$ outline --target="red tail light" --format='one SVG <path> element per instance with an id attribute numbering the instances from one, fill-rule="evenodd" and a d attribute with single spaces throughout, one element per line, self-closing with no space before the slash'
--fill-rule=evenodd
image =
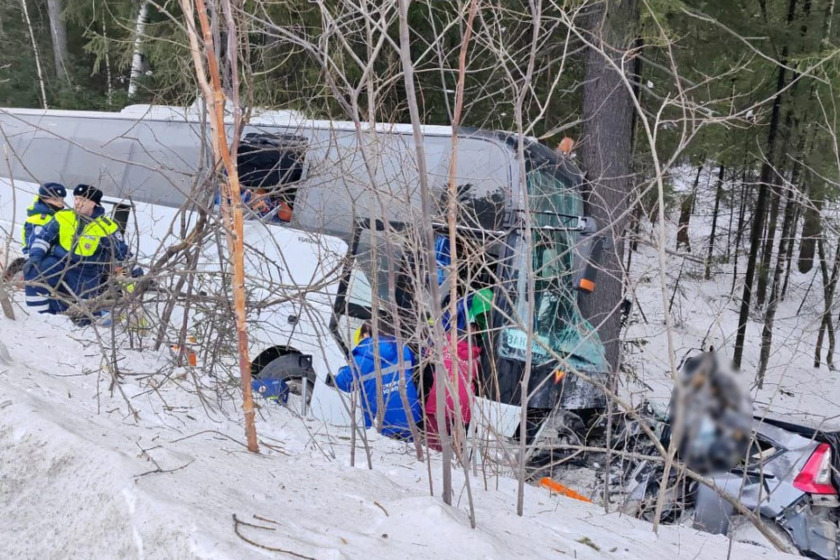
<path id="1" fill-rule="evenodd" d="M 832 483 L 832 470 L 831 466 L 832 458 L 832 453 L 828 444 L 823 443 L 818 446 L 795 479 L 793 485 L 798 489 L 811 494 L 828 494 L 837 495 L 837 491 Z"/>

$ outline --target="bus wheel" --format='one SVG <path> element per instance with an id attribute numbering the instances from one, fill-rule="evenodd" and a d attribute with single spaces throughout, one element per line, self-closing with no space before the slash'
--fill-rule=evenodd
<path id="1" fill-rule="evenodd" d="M 289 400 L 287 406 L 292 410 L 305 416 L 311 402 L 316 376 L 312 368 L 303 366 L 302 354 L 296 353 L 288 353 L 273 360 L 259 371 L 258 377 L 264 379 L 282 379 L 288 385 L 290 392 Z"/>

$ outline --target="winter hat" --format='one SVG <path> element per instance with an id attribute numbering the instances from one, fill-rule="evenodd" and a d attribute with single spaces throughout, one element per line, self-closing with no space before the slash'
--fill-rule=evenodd
<path id="1" fill-rule="evenodd" d="M 66 197 L 66 188 L 62 184 L 51 182 L 47 182 L 40 186 L 38 192 L 38 196 L 41 198 L 58 198 L 62 199 Z"/>
<path id="2" fill-rule="evenodd" d="M 103 195 L 102 191 L 90 185 L 80 184 L 75 187 L 73 192 L 74 196 L 81 197 L 91 200 L 96 204 L 99 205 Z"/>

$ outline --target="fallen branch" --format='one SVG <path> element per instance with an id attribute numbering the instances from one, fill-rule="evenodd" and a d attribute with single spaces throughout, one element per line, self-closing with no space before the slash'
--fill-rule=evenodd
<path id="1" fill-rule="evenodd" d="M 707 261 L 703 258 L 694 256 L 690 254 L 682 252 L 667 248 L 664 248 L 665 253 L 676 257 L 685 259 L 696 263 L 705 265 Z M 639 243 L 643 245 L 657 249 L 659 248 L 657 245 L 649 241 L 640 238 Z"/>
<path id="2" fill-rule="evenodd" d="M 188 436 L 173 440 L 169 443 L 175 443 L 180 442 L 193 437 L 207 433 L 213 433 L 224 437 L 246 448 L 247 450 L 247 445 L 226 434 L 223 433 L 216 430 L 204 430 Z"/>
<path id="3" fill-rule="evenodd" d="M 185 468 L 191 464 L 196 460 L 194 459 L 181 466 L 173 469 L 162 469 L 159 467 L 155 469 L 136 475 L 135 474 L 135 479 L 149 474 L 162 473 L 172 473 Z"/>
<path id="4" fill-rule="evenodd" d="M 275 524 L 276 525 L 282 525 L 279 523 L 271 519 L 259 516 L 260 515 L 253 514 L 252 517 L 259 520 Z"/>
<path id="5" fill-rule="evenodd" d="M 265 550 L 287 554 L 294 557 L 306 560 L 317 560 L 315 558 L 297 553 L 289 550 L 266 546 L 253 541 L 242 535 L 239 531 L 239 526 L 242 525 L 261 528 L 261 529 L 274 530 L 274 529 L 251 524 L 239 520 L 236 516 L 236 514 L 231 514 L 234 522 L 234 532 L 238 537 L 247 543 Z"/>

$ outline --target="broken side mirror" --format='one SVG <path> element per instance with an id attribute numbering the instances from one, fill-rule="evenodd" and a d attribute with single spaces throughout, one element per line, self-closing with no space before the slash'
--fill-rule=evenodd
<path id="1" fill-rule="evenodd" d="M 596 284 L 598 270 L 601 264 L 605 241 L 603 235 L 599 235 L 596 221 L 590 217 L 580 217 L 579 221 L 580 225 L 580 238 L 575 248 L 575 265 L 574 286 L 579 292 L 586 293 L 594 292 Z"/>

